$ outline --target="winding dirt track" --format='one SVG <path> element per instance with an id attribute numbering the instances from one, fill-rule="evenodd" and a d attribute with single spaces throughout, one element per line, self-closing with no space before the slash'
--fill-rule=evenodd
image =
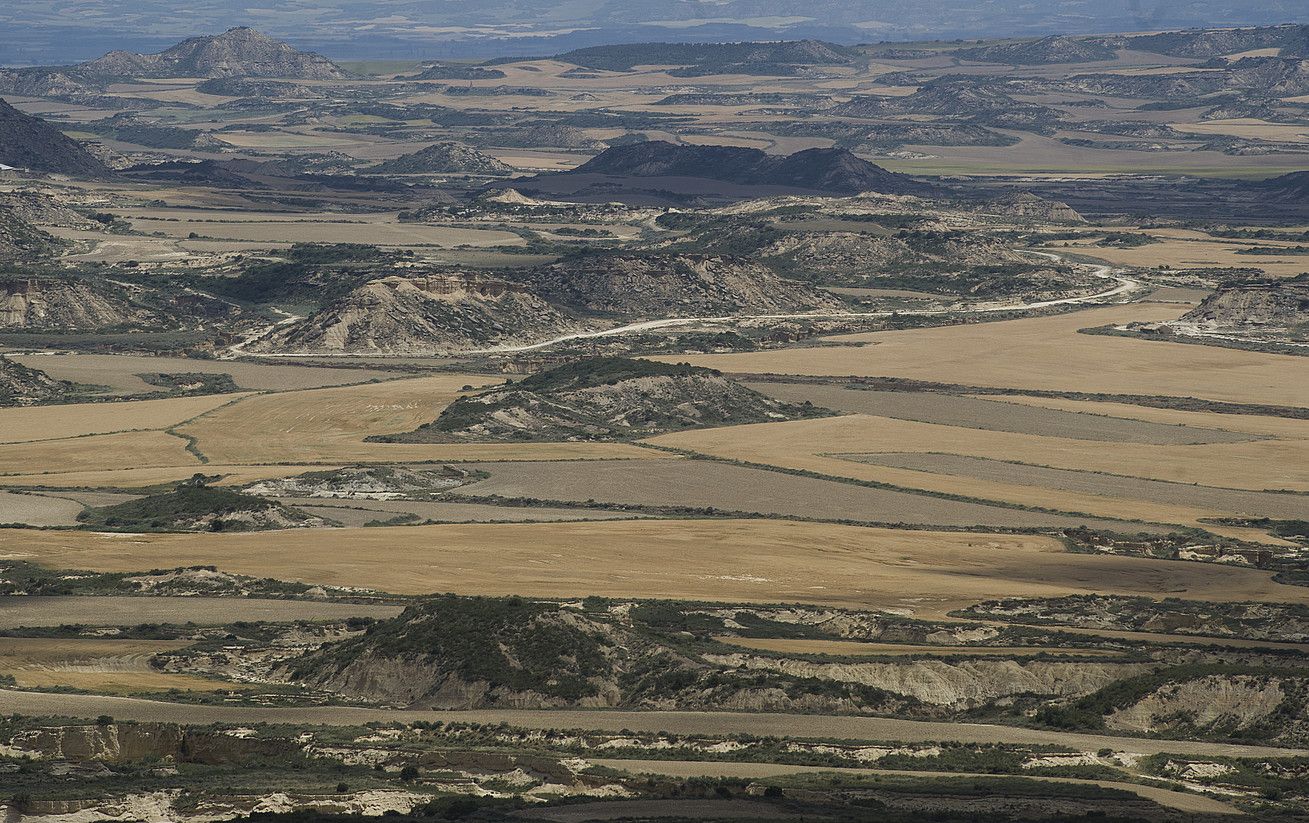
<path id="1" fill-rule="evenodd" d="M 0 690 L 0 714 L 94 718 L 105 713 L 119 720 L 195 724 L 228 723 L 232 724 L 357 725 L 374 722 L 442 721 L 446 722 L 505 723 L 520 727 L 542 729 L 576 729 L 725 735 L 740 734 L 783 736 L 798 739 L 840 740 L 899 743 L 952 741 L 972 743 L 1052 744 L 1092 752 L 1105 748 L 1144 755 L 1166 753 L 1188 756 L 1272 757 L 1309 756 L 1309 751 L 1265 746 L 1162 740 L 1060 732 L 995 725 L 922 721 L 873 717 L 717 712 L 654 712 L 606 710 L 517 710 L 420 711 L 338 707 L 279 708 L 195 705 L 93 695 L 40 693 Z"/>

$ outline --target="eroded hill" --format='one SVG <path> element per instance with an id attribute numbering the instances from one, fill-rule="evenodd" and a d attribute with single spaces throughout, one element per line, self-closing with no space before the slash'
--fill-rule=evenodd
<path id="1" fill-rule="evenodd" d="M 578 441 L 627 439 L 692 428 L 801 419 L 827 415 L 826 410 L 774 400 L 707 369 L 614 357 L 585 359 L 529 376 L 523 380 L 455 401 L 434 421 L 410 433 L 379 438 L 389 442 L 439 442 L 553 440 Z"/>

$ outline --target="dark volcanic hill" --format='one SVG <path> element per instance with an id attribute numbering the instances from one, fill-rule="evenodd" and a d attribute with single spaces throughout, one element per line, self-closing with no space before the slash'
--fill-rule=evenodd
<path id="1" fill-rule="evenodd" d="M 843 149 L 810 149 L 786 156 L 770 155 L 758 149 L 726 146 L 675 145 L 664 141 L 647 141 L 611 147 L 567 174 L 596 174 L 614 177 L 688 177 L 748 185 L 787 187 L 848 194 L 870 191 L 893 194 L 925 193 L 931 187 L 900 174 L 890 172 Z"/>
<path id="2" fill-rule="evenodd" d="M 775 400 L 704 368 L 616 357 L 597 357 L 566 364 L 452 403 L 436 420 L 410 433 L 385 437 L 388 442 L 437 442 L 546 440 L 555 441 L 628 439 L 690 428 L 802 419 L 829 414 L 810 405 L 795 405 Z"/>
<path id="3" fill-rule="evenodd" d="M 952 53 L 961 59 L 1015 65 L 1042 65 L 1101 61 L 1115 59 L 1117 51 L 1103 40 L 1079 38 L 1064 36 L 1051 36 L 1032 41 L 1000 44 L 958 50 Z"/>
<path id="4" fill-rule="evenodd" d="M 622 319 L 846 311 L 845 305 L 828 293 L 808 285 L 780 278 L 774 271 L 749 259 L 725 256 L 678 254 L 639 254 L 597 253 L 579 255 L 517 273 L 517 278 L 526 282 L 532 291 L 553 303 L 580 313 Z"/>
<path id="5" fill-rule="evenodd" d="M 288 44 L 250 28 L 236 27 L 218 35 L 190 38 L 162 52 L 146 55 L 120 51 L 112 52 L 78 67 L 81 73 L 104 77 L 263 77 L 324 80 L 345 78 L 348 73 L 321 55 L 299 51 Z"/>
<path id="6" fill-rule="evenodd" d="M 439 142 L 412 153 L 382 163 L 365 170 L 369 174 L 464 174 L 488 176 L 503 176 L 512 174 L 514 169 L 492 156 L 471 147 L 455 142 Z"/>
<path id="7" fill-rule="evenodd" d="M 27 170 L 65 174 L 72 176 L 99 178 L 109 176 L 109 170 L 79 143 L 65 135 L 56 128 L 40 118 L 25 114 L 0 98 L 0 164 Z"/>
<path id="8" fill-rule="evenodd" d="M 1309 203 L 1309 170 L 1289 173 L 1276 177 L 1248 184 L 1248 188 L 1257 192 L 1260 196 L 1305 203 Z"/>

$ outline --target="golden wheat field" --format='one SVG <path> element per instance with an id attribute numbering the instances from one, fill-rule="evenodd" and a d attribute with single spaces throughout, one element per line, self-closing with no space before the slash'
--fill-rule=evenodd
<path id="1" fill-rule="evenodd" d="M 0 673 L 12 676 L 18 686 L 28 688 L 64 686 L 112 694 L 166 691 L 170 689 L 189 691 L 209 691 L 229 687 L 229 683 L 189 675 L 161 672 L 150 666 L 150 658 L 156 654 L 190 646 L 190 641 L 124 640 L 113 639 L 0 637 Z"/>
<path id="2" fill-rule="evenodd" d="M 1085 310 L 1069 314 L 938 328 L 879 332 L 833 337 L 831 341 L 860 345 L 747 353 L 679 356 L 673 359 L 732 373 L 764 373 L 841 376 L 885 376 L 980 386 L 1099 393 L 1181 396 L 1240 403 L 1309 406 L 1309 363 L 1303 357 L 1259 353 L 1186 344 L 1078 334 L 1080 329 L 1133 322 L 1153 322 L 1174 319 L 1186 310 L 1175 305 L 1139 303 Z"/>
<path id="3" fill-rule="evenodd" d="M 112 534 L 0 530 L 0 555 L 56 567 L 112 572 L 213 563 L 224 571 L 312 583 L 369 587 L 402 594 L 445 592 L 492 595 L 653 597 L 744 602 L 800 602 L 897 609 L 938 616 L 972 602 L 1007 596 L 1041 597 L 1090 592 L 1182 597 L 1220 601 L 1261 600 L 1309 603 L 1309 589 L 1273 583 L 1268 572 L 1200 564 L 1068 553 L 1051 537 L 895 530 L 767 520 L 615 521 L 611 522 L 456 525 L 321 530 L 309 529 L 249 534 Z"/>

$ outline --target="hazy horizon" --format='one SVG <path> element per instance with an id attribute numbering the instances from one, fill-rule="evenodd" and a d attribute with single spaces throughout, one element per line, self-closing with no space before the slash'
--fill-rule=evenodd
<path id="1" fill-rule="evenodd" d="M 192 0 L 179 4 L 154 1 L 92 0 L 78 5 L 16 0 L 0 13 L 7 34 L 0 41 L 0 64 L 50 64 L 90 59 L 111 50 L 157 51 L 189 36 L 217 33 L 238 24 L 252 27 L 339 60 L 466 58 L 544 55 L 582 46 L 652 41 L 695 42 L 815 38 L 848 44 L 876 42 L 1104 33 L 1178 28 L 1265 25 L 1309 21 L 1305 4 L 1291 0 L 1239 3 L 1232 0 L 1120 0 L 1106 4 L 1085 0 L 1049 0 L 1037 3 L 1001 0 L 981 8 L 965 0 L 948 0 L 929 5 L 831 0 L 729 0 L 711 5 L 685 0 L 589 0 L 563 5 L 537 0 L 487 2 L 416 0 L 328 0 L 310 5 L 279 4 L 266 0 L 238 4 L 227 0 Z"/>

